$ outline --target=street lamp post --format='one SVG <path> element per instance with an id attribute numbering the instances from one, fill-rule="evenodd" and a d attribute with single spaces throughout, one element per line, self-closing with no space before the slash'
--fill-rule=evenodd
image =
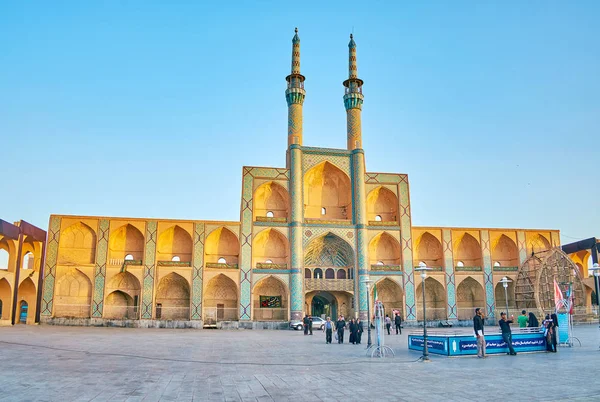
<path id="1" fill-rule="evenodd" d="M 370 316 L 370 297 L 369 295 L 370 285 L 373 281 L 368 278 L 361 280 L 361 282 L 365 284 L 367 289 L 367 323 L 368 327 L 367 332 L 368 337 L 367 342 L 367 349 L 369 349 L 372 345 L 371 333 Z"/>
<path id="2" fill-rule="evenodd" d="M 596 288 L 596 299 L 598 307 L 598 308 L 599 330 L 600 328 L 600 298 L 599 294 L 600 288 L 600 266 L 598 263 L 594 263 L 592 268 L 588 269 L 592 271 L 595 278 Z"/>
<path id="3" fill-rule="evenodd" d="M 421 359 L 424 362 L 428 362 L 430 361 L 429 357 L 428 348 L 427 332 L 426 323 L 427 323 L 426 316 L 426 309 L 425 286 L 425 279 L 427 275 L 427 271 L 432 269 L 428 268 L 424 262 L 420 262 L 419 267 L 414 270 L 419 272 L 422 279 L 422 287 L 423 309 L 423 337 L 424 341 L 423 352 Z"/>
<path id="4" fill-rule="evenodd" d="M 506 308 L 506 312 L 507 318 L 509 315 L 508 300 L 508 296 L 507 291 L 509 282 L 512 282 L 512 280 L 510 280 L 505 276 L 500 281 L 503 285 L 505 296 Z"/>

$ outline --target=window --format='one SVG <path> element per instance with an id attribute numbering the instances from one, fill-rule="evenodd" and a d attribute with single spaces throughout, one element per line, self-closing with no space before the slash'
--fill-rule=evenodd
<path id="1" fill-rule="evenodd" d="M 341 269 L 337 271 L 337 279 L 346 279 L 346 271 L 342 269 Z"/>
<path id="2" fill-rule="evenodd" d="M 306 268 L 305 271 L 305 278 L 308 279 L 308 278 L 312 278 L 312 274 L 310 270 L 311 269 Z"/>
<path id="3" fill-rule="evenodd" d="M 23 258 L 21 269 L 33 269 L 34 267 L 34 258 L 33 253 L 29 252 L 27 252 Z"/>
<path id="4" fill-rule="evenodd" d="M 325 271 L 325 279 L 335 279 L 335 273 L 333 269 L 329 268 Z"/>
<path id="5" fill-rule="evenodd" d="M 222 257 L 218 259 L 218 263 L 221 264 L 225 264 L 227 263 L 225 258 Z"/>
<path id="6" fill-rule="evenodd" d="M 2 270 L 6 270 L 8 269 L 9 255 L 8 251 L 4 250 L 5 249 L 0 249 L 0 269 Z"/>
<path id="7" fill-rule="evenodd" d="M 375 221 L 381 222 L 382 221 L 382 217 L 379 215 L 378 214 L 375 218 Z"/>
<path id="8" fill-rule="evenodd" d="M 323 278 L 323 273 L 321 269 L 320 268 L 316 268 L 314 271 L 314 277 L 315 279 L 319 279 Z"/>
<path id="9" fill-rule="evenodd" d="M 171 261 L 177 262 L 181 261 L 179 256 L 173 256 Z"/>
<path id="10" fill-rule="evenodd" d="M 327 208 L 323 207 L 321 209 L 321 215 L 326 215 L 326 209 Z"/>
<path id="11" fill-rule="evenodd" d="M 266 217 L 271 218 L 275 217 L 274 216 L 274 213 L 272 211 L 268 211 L 266 214 Z"/>
<path id="12" fill-rule="evenodd" d="M 464 263 L 462 261 L 458 261 L 457 263 L 457 267 L 464 267 Z"/>
<path id="13" fill-rule="evenodd" d="M 268 259 L 264 262 L 268 264 L 273 264 L 273 261 L 269 259 Z"/>
<path id="14" fill-rule="evenodd" d="M 133 255 L 129 254 L 127 255 L 126 255 L 124 259 L 127 261 L 133 261 L 134 259 Z"/>
<path id="15" fill-rule="evenodd" d="M 383 266 L 384 264 L 384 262 L 382 261 L 378 261 L 376 264 L 376 265 Z"/>
<path id="16" fill-rule="evenodd" d="M 421 266 L 421 264 L 425 265 L 427 264 L 423 261 L 419 261 L 418 267 L 419 266 Z"/>
<path id="17" fill-rule="evenodd" d="M 500 267 L 501 266 L 500 262 L 496 261 L 494 264 L 494 267 Z"/>

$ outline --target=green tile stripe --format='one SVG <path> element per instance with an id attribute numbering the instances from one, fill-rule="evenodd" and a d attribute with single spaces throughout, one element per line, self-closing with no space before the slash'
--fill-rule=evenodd
<path id="1" fill-rule="evenodd" d="M 142 319 L 152 319 L 153 315 L 153 295 L 154 287 L 155 265 L 156 240 L 157 232 L 157 221 L 147 221 L 145 240 L 146 238 L 145 247 L 144 269 L 143 278 L 142 307 Z"/>
<path id="2" fill-rule="evenodd" d="M 202 317 L 202 302 L 203 280 L 204 251 L 205 231 L 205 223 L 195 223 L 194 228 L 193 264 L 192 279 L 192 301 L 191 320 L 200 320 Z"/>
<path id="3" fill-rule="evenodd" d="M 47 317 L 52 316 L 54 290 L 54 286 L 56 278 L 56 270 L 60 233 L 61 219 L 60 217 L 52 216 L 50 220 L 46 252 L 46 259 L 44 283 L 41 311 L 41 315 Z"/>
<path id="4" fill-rule="evenodd" d="M 103 306 L 105 285 L 106 273 L 106 266 L 108 254 L 109 226 L 109 220 L 105 219 L 101 219 L 99 222 L 96 250 L 96 259 L 94 285 L 94 291 L 92 305 L 92 317 L 97 318 L 101 318 L 103 313 Z"/>

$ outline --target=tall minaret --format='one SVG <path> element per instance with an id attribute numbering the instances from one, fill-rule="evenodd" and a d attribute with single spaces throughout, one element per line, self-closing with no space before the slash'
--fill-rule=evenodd
<path id="1" fill-rule="evenodd" d="M 362 89 L 363 81 L 358 78 L 357 70 L 356 49 L 356 44 L 353 39 L 353 35 L 350 33 L 349 52 L 349 78 L 343 82 L 345 89 L 344 103 L 347 113 L 347 143 L 348 150 L 358 149 L 362 149 L 361 114 L 363 99 Z"/>
<path id="2" fill-rule="evenodd" d="M 286 77 L 287 85 L 287 89 L 285 93 L 288 106 L 288 147 L 293 144 L 302 145 L 302 108 L 305 97 L 304 83 L 305 77 L 300 74 L 300 39 L 298 35 L 298 29 L 295 27 L 295 35 L 293 38 L 291 74 Z"/>

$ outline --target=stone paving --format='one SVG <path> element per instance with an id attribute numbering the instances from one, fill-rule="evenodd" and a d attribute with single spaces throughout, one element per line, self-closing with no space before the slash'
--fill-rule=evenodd
<path id="1" fill-rule="evenodd" d="M 323 333 L 316 331 L 312 337 L 296 331 L 220 330 L 187 330 L 30 326 L 0 327 L 0 401 L 181 401 L 203 400 L 226 401 L 349 401 L 362 400 L 385 401 L 571 400 L 600 401 L 599 360 L 600 331 L 596 325 L 576 327 L 575 331 L 583 346 L 571 348 L 562 347 L 556 355 L 543 353 L 493 356 L 483 359 L 472 357 L 452 358 L 432 356 L 432 363 L 416 362 L 421 353 L 408 351 L 406 334 L 386 338 L 387 344 L 395 350 L 396 357 L 384 359 L 365 358 L 365 345 L 339 344 L 326 345 Z"/>

